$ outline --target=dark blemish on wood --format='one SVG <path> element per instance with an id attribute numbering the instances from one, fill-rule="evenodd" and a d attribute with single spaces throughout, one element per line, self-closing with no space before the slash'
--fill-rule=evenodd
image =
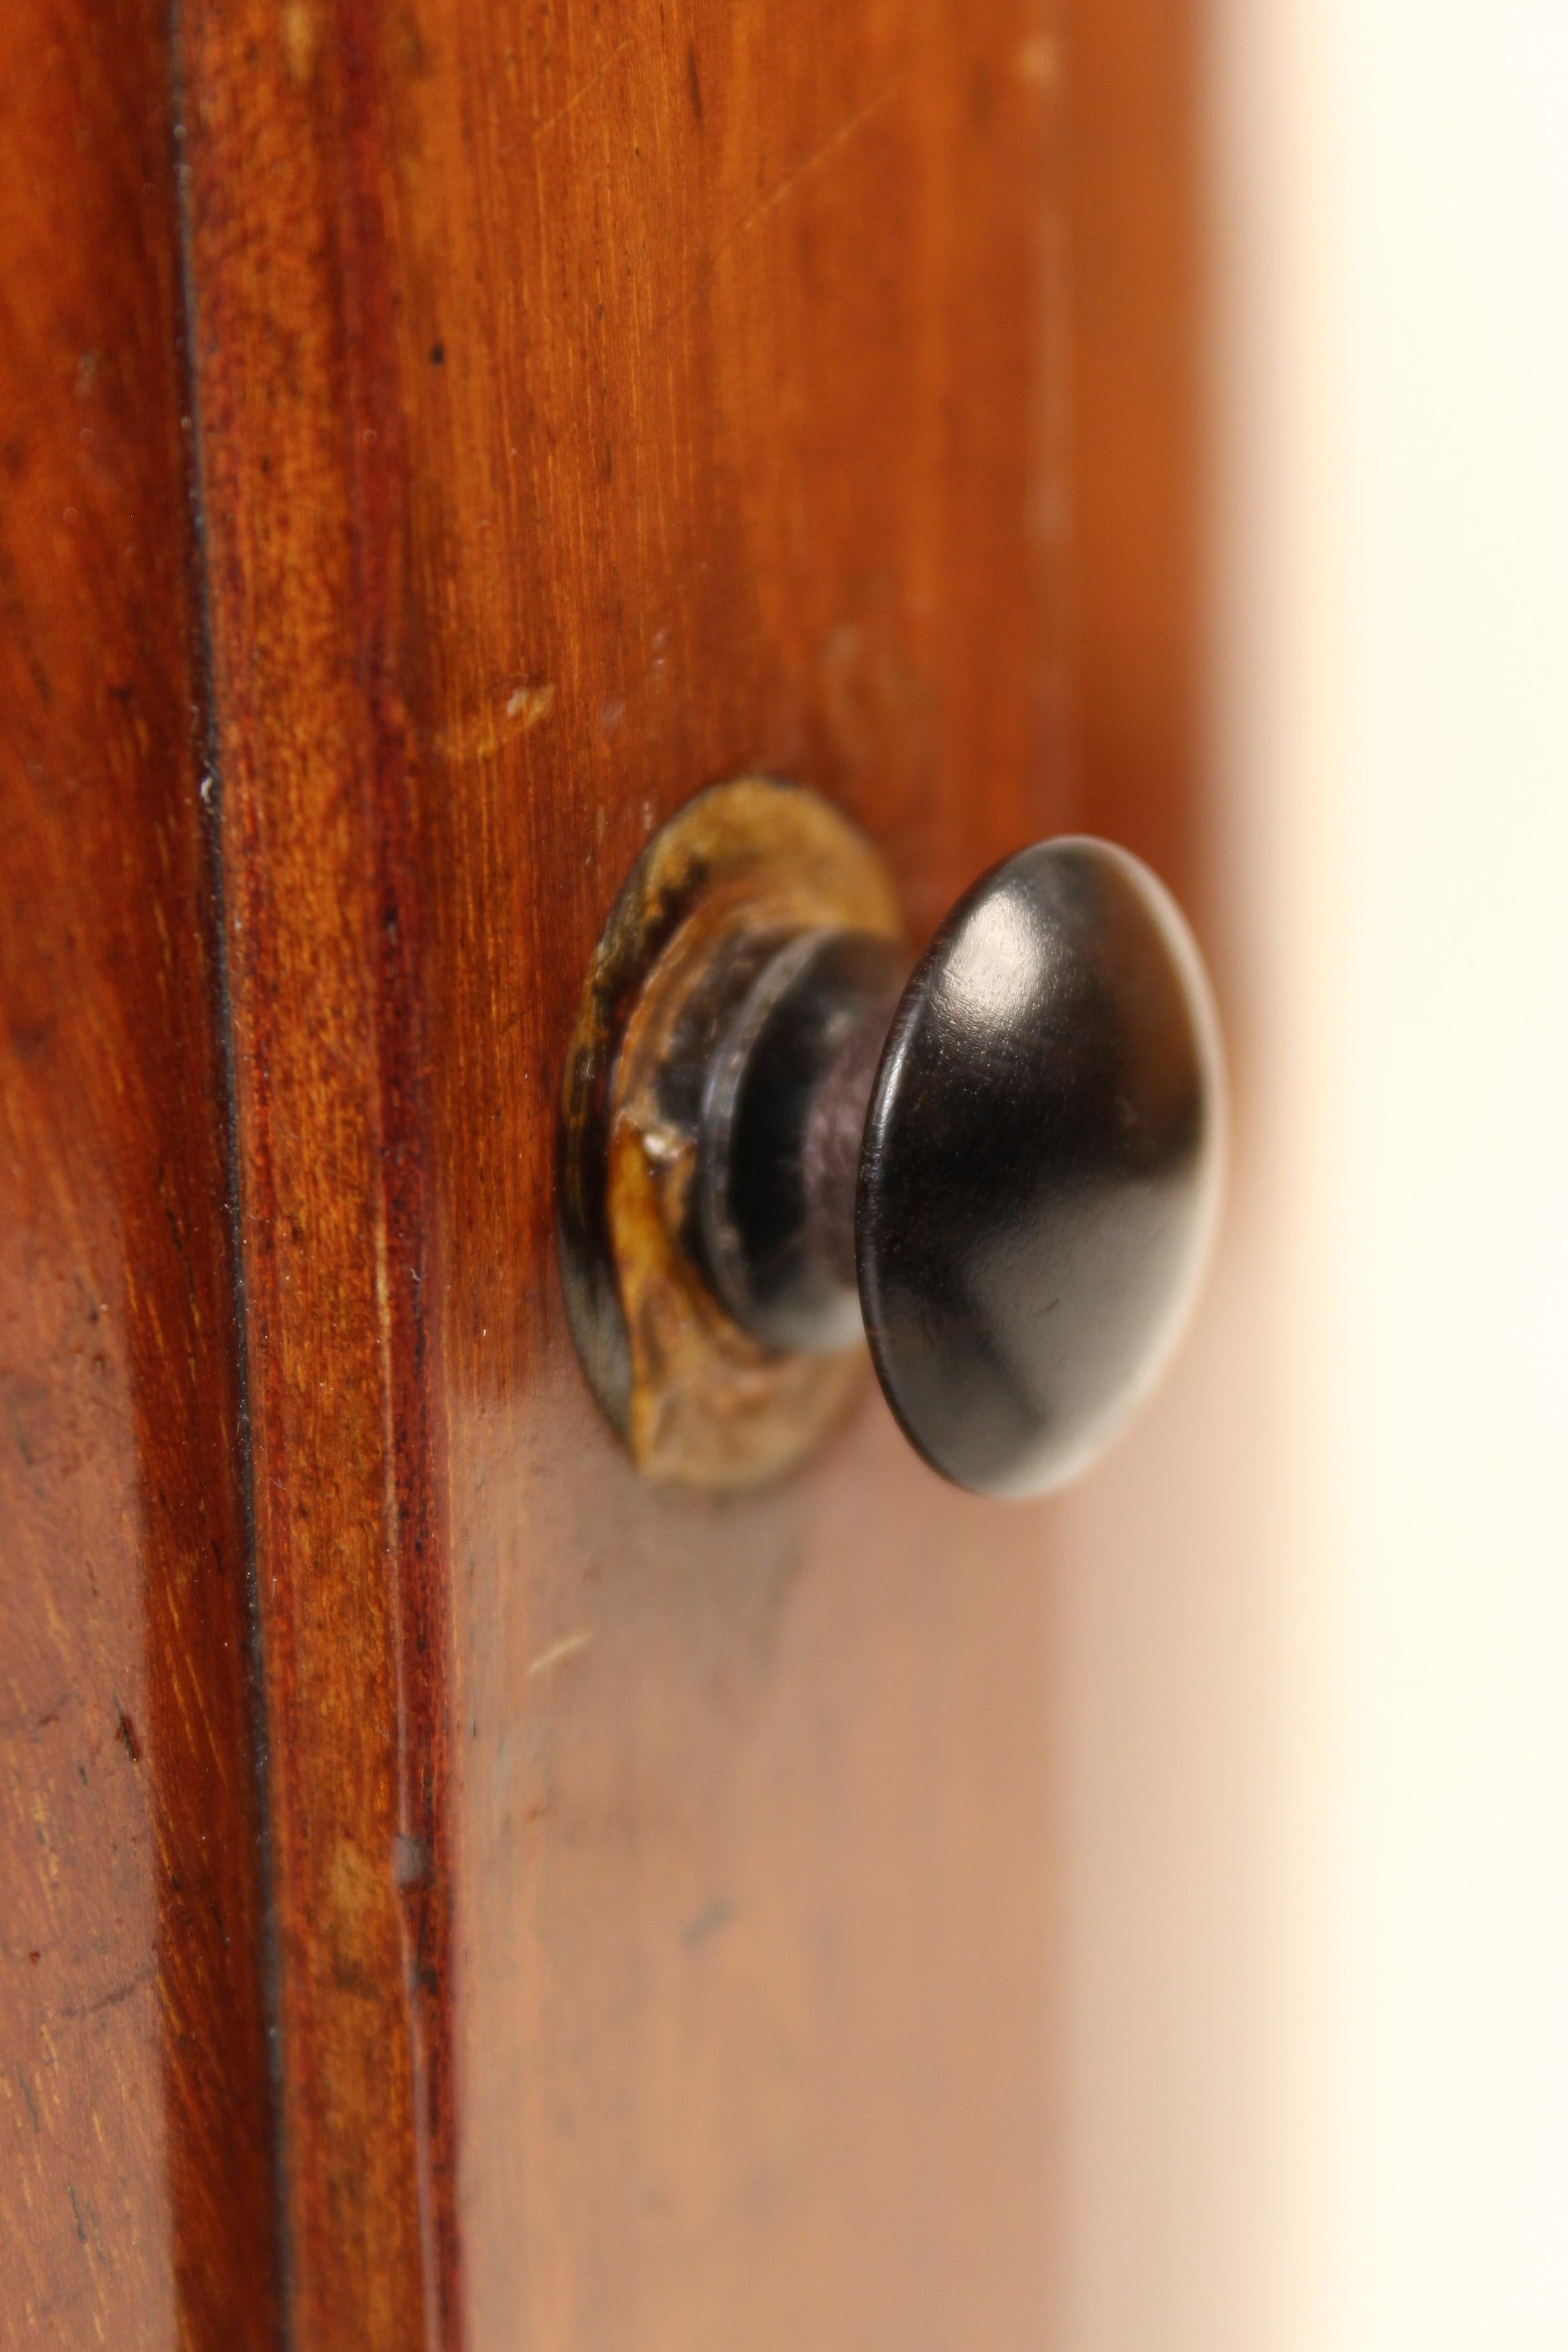
<path id="1" fill-rule="evenodd" d="M 25 1062 L 37 1061 L 44 1056 L 54 1033 L 55 1022 L 49 1020 L 45 1022 L 14 1024 L 10 1032 L 11 1045 L 18 1059 Z"/>
<path id="2" fill-rule="evenodd" d="M 335 1988 L 348 1997 L 363 2003 L 375 2006 L 378 1995 L 377 1981 L 371 1969 L 353 1955 L 341 1953 L 334 1956 L 331 1968 L 331 1982 Z"/>
<path id="3" fill-rule="evenodd" d="M 90 2001 L 63 2005 L 58 2013 L 65 2018 L 77 2019 L 94 2016 L 121 2005 L 155 1979 L 157 1973 L 156 1962 L 151 1962 L 128 1979 Z"/>
<path id="4" fill-rule="evenodd" d="M 392 1843 L 392 1872 L 395 1884 L 402 1889 L 419 1883 L 427 1876 L 431 1856 L 428 1846 L 421 1840 L 400 1832 L 395 1835 Z"/>
<path id="5" fill-rule="evenodd" d="M 142 1759 L 141 1745 L 132 1721 L 124 1708 L 117 1708 L 117 1722 L 116 1736 L 124 1748 L 132 1762 L 139 1766 Z"/>
<path id="6" fill-rule="evenodd" d="M 446 355 L 444 342 L 437 341 L 430 348 L 429 358 L 431 365 L 439 366 L 444 365 Z"/>
<path id="7" fill-rule="evenodd" d="M 703 126 L 703 107 L 695 40 L 690 40 L 688 46 L 688 81 L 693 116 L 700 129 Z"/>
<path id="8" fill-rule="evenodd" d="M 682 1943 L 689 1948 L 694 1948 L 727 1926 L 736 1916 L 736 1906 L 729 1898 L 718 1898 L 706 1906 L 685 1924 L 680 1932 Z"/>
<path id="9" fill-rule="evenodd" d="M 92 2204 L 84 2198 L 79 2206 L 74 2187 L 68 2183 L 68 2193 L 81 2241 L 84 2245 L 90 2243 L 91 2249 L 101 2262 L 104 2257 L 104 2250 L 98 2218 Z"/>
<path id="10" fill-rule="evenodd" d="M 41 2136 L 41 2118 L 26 2077 L 21 2068 L 17 2067 L 15 2072 L 16 2081 L 35 2129 L 35 2133 Z M 36 1953 L 28 1955 L 35 1961 L 39 1956 Z"/>

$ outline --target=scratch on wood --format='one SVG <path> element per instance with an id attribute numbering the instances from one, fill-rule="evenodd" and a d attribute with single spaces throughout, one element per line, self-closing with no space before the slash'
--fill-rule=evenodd
<path id="1" fill-rule="evenodd" d="M 863 104 L 846 117 L 824 141 L 778 182 L 741 220 L 731 235 L 714 248 L 714 261 L 749 233 L 827 158 L 860 131 L 900 88 L 906 76 L 900 68 Z"/>
<path id="2" fill-rule="evenodd" d="M 548 1647 L 531 1662 L 525 1671 L 531 1678 L 549 1671 L 590 1645 L 594 1638 L 592 1631 L 584 1628 L 569 1634 Z"/>
<path id="3" fill-rule="evenodd" d="M 26 2075 L 19 2065 L 13 2070 L 34 2127 L 35 2134 L 41 2136 L 42 2126 L 39 2112 Z"/>
<path id="4" fill-rule="evenodd" d="M 88 2002 L 63 2005 L 58 2013 L 62 2017 L 75 2019 L 89 2017 L 122 2003 L 141 1989 L 153 1981 L 157 1974 L 156 1963 L 149 1963 L 126 1981 Z"/>
<path id="5" fill-rule="evenodd" d="M 781 178 L 764 195 L 741 217 L 730 233 L 711 247 L 699 272 L 682 298 L 656 320 L 652 334 L 657 340 L 677 318 L 682 316 L 715 278 L 720 263 L 824 163 L 870 122 L 900 90 L 907 77 L 902 68 L 847 117 L 814 149 Z"/>
<path id="6" fill-rule="evenodd" d="M 682 1943 L 689 1948 L 696 1948 L 730 1923 L 736 1915 L 736 1906 L 729 1898 L 718 1898 L 706 1906 L 684 1925 L 680 1932 Z"/>
<path id="7" fill-rule="evenodd" d="M 494 758 L 511 737 L 531 732 L 551 716 L 556 698 L 553 682 L 525 678 L 510 690 L 497 714 L 495 706 L 436 732 L 430 740 L 435 751 L 445 760 L 458 762 Z"/>
<path id="8" fill-rule="evenodd" d="M 505 715 L 508 720 L 519 723 L 525 733 L 542 722 L 549 716 L 554 701 L 555 689 L 552 682 L 535 683 L 524 682 L 510 694 L 505 705 Z"/>
<path id="9" fill-rule="evenodd" d="M 623 37 L 605 56 L 585 82 L 581 85 L 558 107 L 534 121 L 530 127 L 533 136 L 538 137 L 563 121 L 600 88 L 617 60 L 640 37 L 634 32 Z M 502 152 L 501 161 L 508 160 L 518 152 L 522 142 Z"/>

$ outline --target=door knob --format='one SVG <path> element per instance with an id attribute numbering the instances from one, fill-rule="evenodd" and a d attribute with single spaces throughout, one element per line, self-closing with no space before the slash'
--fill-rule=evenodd
<path id="1" fill-rule="evenodd" d="M 1196 1293 L 1216 1219 L 1224 1150 L 1224 1068 L 1210 992 L 1194 942 L 1173 900 L 1145 866 L 1108 843 L 1071 836 L 1021 849 L 963 895 L 911 971 L 879 861 L 827 805 L 798 789 L 747 782 L 702 794 L 649 847 L 601 945 L 569 1066 L 563 1128 L 562 1254 L 574 1329 L 595 1389 L 647 1469 L 704 1485 L 739 1484 L 786 1466 L 838 1412 L 864 1331 L 888 1403 L 921 1454 L 955 1483 L 990 1495 L 1042 1493 L 1086 1467 L 1129 1420 L 1168 1361 Z"/>

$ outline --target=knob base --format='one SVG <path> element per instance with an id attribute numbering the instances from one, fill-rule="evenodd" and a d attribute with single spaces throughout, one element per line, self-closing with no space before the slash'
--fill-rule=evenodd
<path id="1" fill-rule="evenodd" d="M 704 1109 L 711 1074 L 721 1066 L 759 978 L 794 940 L 853 934 L 901 971 L 900 929 L 893 886 L 877 852 L 846 819 L 811 791 L 757 778 L 712 787 L 684 806 L 647 845 L 608 919 L 592 960 L 566 1062 L 559 1148 L 558 1254 L 569 1324 L 595 1396 L 646 1475 L 710 1490 L 751 1486 L 781 1475 L 816 1448 L 864 1381 L 868 1360 L 857 1318 L 847 1343 L 820 1329 L 822 1352 L 805 1352 L 755 1317 L 748 1328 L 720 1223 L 702 1209 Z"/>

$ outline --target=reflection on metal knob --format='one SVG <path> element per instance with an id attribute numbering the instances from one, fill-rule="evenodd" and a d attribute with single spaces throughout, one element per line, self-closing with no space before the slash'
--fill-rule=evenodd
<path id="1" fill-rule="evenodd" d="M 562 1259 L 580 1349 L 603 1399 L 647 1469 L 708 1485 L 742 1483 L 785 1466 L 835 1413 L 862 1324 L 888 1402 L 920 1453 L 957 1484 L 993 1495 L 1046 1492 L 1085 1466 L 1123 1426 L 1167 1363 L 1196 1291 L 1216 1218 L 1223 1158 L 1225 1077 L 1212 1002 L 1195 945 L 1173 899 L 1144 866 L 1109 844 L 1070 836 L 1021 850 L 969 889 L 910 974 L 883 881 L 865 845 L 812 794 L 745 783 L 705 794 L 666 830 L 697 827 L 660 884 L 644 864 L 618 910 L 620 961 L 640 1011 L 605 1021 L 592 981 L 567 1087 Z M 639 1196 L 666 1244 L 638 1265 Z M 593 1151 L 605 1171 L 600 1236 L 590 1230 Z M 617 1152 L 629 1150 L 651 1182 L 616 1181 Z"/>

